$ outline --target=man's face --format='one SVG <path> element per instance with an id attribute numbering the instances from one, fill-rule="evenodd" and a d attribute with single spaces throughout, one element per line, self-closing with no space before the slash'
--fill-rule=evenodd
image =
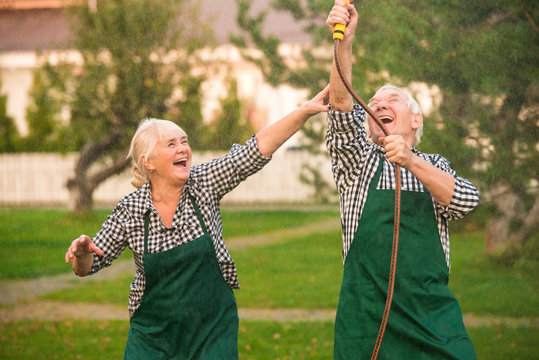
<path id="1" fill-rule="evenodd" d="M 409 109 L 407 96 L 403 93 L 394 89 L 385 89 L 376 93 L 369 103 L 369 107 L 384 124 L 390 135 L 401 135 L 410 146 L 413 146 L 416 129 L 422 124 L 422 118 L 420 114 L 413 114 Z M 385 136 L 376 122 L 368 115 L 368 123 L 372 140 L 377 144 L 381 145 L 379 138 Z"/>

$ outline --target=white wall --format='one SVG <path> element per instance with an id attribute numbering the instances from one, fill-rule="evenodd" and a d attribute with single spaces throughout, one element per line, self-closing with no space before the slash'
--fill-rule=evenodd
<path id="1" fill-rule="evenodd" d="M 34 205 L 56 205 L 67 206 L 69 196 L 65 185 L 69 177 L 73 176 L 74 164 L 78 155 L 70 154 L 65 156 L 57 154 L 0 154 L 0 205 L 5 206 Z M 281 149 L 275 153 L 272 161 L 262 170 L 248 179 L 224 197 L 223 203 L 267 203 L 312 202 L 313 188 L 300 182 L 299 177 L 302 165 L 307 162 L 312 162 L 321 165 L 320 169 L 329 182 L 333 184 L 329 159 L 322 157 L 314 157 L 305 151 Z M 109 179 L 94 192 L 94 202 L 109 205 L 116 204 L 121 197 L 135 190 L 130 183 L 131 178 L 130 171 Z M 193 163 L 195 164 L 215 158 L 218 154 L 202 153 L 193 153 Z"/>

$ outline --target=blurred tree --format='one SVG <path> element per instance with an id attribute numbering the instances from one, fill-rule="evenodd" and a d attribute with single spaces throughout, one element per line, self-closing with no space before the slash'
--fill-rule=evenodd
<path id="1" fill-rule="evenodd" d="M 72 141 L 64 141 L 64 134 L 69 131 L 67 125 L 63 125 L 59 117 L 61 113 L 60 102 L 53 97 L 53 93 L 45 71 L 39 69 L 34 72 L 34 79 L 30 93 L 31 102 L 28 107 L 26 113 L 26 119 L 28 123 L 29 133 L 27 136 L 21 138 L 19 150 L 26 152 L 43 152 L 58 151 L 63 152 L 80 150 L 82 143 L 76 143 Z"/>
<path id="2" fill-rule="evenodd" d="M 0 153 L 6 153 L 15 152 L 17 147 L 18 141 L 19 139 L 17 130 L 13 119 L 7 113 L 7 95 L 0 95 Z"/>
<path id="3" fill-rule="evenodd" d="M 212 122 L 209 127 L 208 142 L 205 147 L 207 150 L 226 150 L 230 148 L 233 143 L 242 143 L 252 135 L 254 131 L 246 115 L 246 111 L 237 95 L 237 82 L 232 79 L 226 79 L 227 91 L 227 96 L 221 99 L 221 108 Z"/>
<path id="4" fill-rule="evenodd" d="M 41 81 L 51 84 L 46 95 L 38 92 L 35 100 L 37 107 L 33 112 L 45 125 L 41 131 L 48 132 L 53 111 L 68 107 L 70 114 L 69 127 L 62 128 L 56 138 L 61 144 L 74 144 L 81 152 L 76 164 L 74 177 L 69 180 L 67 186 L 70 192 L 70 207 L 75 213 L 92 209 L 92 195 L 97 186 L 109 177 L 122 171 L 130 164 L 126 157 L 130 140 L 140 121 L 148 117 L 163 118 L 167 115 L 174 119 L 180 116 L 183 122 L 192 119 L 200 120 L 199 96 L 191 97 L 194 88 L 200 84 L 200 80 L 192 81 L 190 71 L 195 49 L 211 43 L 209 28 L 201 21 L 198 6 L 194 1 L 182 0 L 108 0 L 98 2 L 96 7 L 88 7 L 85 1 L 70 8 L 67 14 L 73 34 L 72 43 L 67 45 L 67 49 L 77 49 L 82 59 L 75 65 L 66 57 L 53 66 L 49 62 L 42 67 L 47 77 Z M 49 109 L 43 106 L 39 107 L 41 95 L 57 102 Z M 183 95 L 182 101 L 172 101 L 176 89 Z M 173 107 L 181 103 L 183 113 Z M 196 140 L 197 133 L 192 131 L 189 136 Z"/>
<path id="5" fill-rule="evenodd" d="M 441 104 L 434 112 L 425 117 L 425 133 L 421 147 L 423 151 L 441 153 L 453 162 L 453 167 L 464 176 L 472 178 L 481 187 L 483 200 L 494 202 L 497 209 L 488 225 L 486 242 L 488 251 L 493 254 L 513 245 L 519 246 L 531 239 L 537 239 L 539 218 L 538 181 L 538 125 L 539 3 L 520 0 L 494 0 L 486 2 L 481 0 L 455 0 L 451 1 L 421 0 L 402 1 L 398 0 L 363 0 L 356 3 L 360 16 L 356 39 L 353 82 L 356 92 L 368 99 L 376 88 L 389 81 L 402 87 L 414 82 L 422 82 L 440 89 L 442 99 Z M 262 36 L 263 14 L 253 17 L 249 15 L 249 0 L 237 0 L 239 5 L 238 23 L 254 43 L 265 55 L 266 59 L 257 61 L 272 84 L 276 82 L 275 77 L 299 87 L 321 89 L 320 79 L 327 79 L 330 59 L 324 57 L 324 66 L 311 54 L 304 52 L 305 66 L 298 71 L 287 68 L 284 60 L 278 54 L 278 40 Z M 326 1 L 274 0 L 271 5 L 276 9 L 289 12 L 312 36 L 314 47 L 325 46 L 329 55 L 331 50 L 331 37 L 324 23 L 333 3 Z M 246 45 L 245 39 L 235 38 L 235 44 Z"/>

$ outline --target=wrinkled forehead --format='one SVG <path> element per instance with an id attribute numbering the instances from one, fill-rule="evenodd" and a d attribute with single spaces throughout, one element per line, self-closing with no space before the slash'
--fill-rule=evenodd
<path id="1" fill-rule="evenodd" d="M 171 122 L 163 123 L 156 124 L 155 129 L 155 133 L 154 134 L 160 142 L 166 142 L 172 139 L 180 139 L 187 138 L 187 136 L 183 129 Z"/>
<path id="2" fill-rule="evenodd" d="M 388 100 L 396 98 L 406 102 L 408 98 L 406 94 L 403 92 L 396 89 L 384 89 L 380 90 L 370 99 L 369 104 L 373 104 L 382 101 L 388 101 Z"/>

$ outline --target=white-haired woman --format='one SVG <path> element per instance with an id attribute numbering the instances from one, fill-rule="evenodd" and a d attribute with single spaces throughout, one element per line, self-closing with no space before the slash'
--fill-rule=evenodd
<path id="1" fill-rule="evenodd" d="M 136 270 L 129 297 L 130 328 L 124 358 L 129 359 L 237 359 L 238 314 L 233 289 L 238 288 L 236 267 L 223 242 L 219 203 L 221 198 L 249 176 L 260 170 L 270 159 L 273 153 L 313 115 L 327 111 L 328 91 L 327 87 L 315 97 L 277 122 L 263 129 L 241 146 L 236 144 L 227 155 L 191 168 L 191 151 L 186 133 L 172 122 L 152 119 L 143 121 L 132 139 L 130 154 L 135 164 L 135 179 L 132 183 L 140 189 L 121 199 L 113 212 L 93 239 L 83 234 L 71 243 L 65 256 L 65 262 L 71 262 L 75 273 L 79 276 L 89 275 L 110 264 L 128 246 L 134 254 Z"/>

